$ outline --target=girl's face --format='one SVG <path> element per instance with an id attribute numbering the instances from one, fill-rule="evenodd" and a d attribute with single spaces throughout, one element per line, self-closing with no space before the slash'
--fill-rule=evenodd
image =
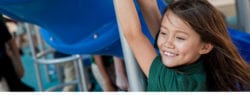
<path id="1" fill-rule="evenodd" d="M 165 14 L 162 22 L 159 35 L 157 43 L 158 47 L 159 47 L 160 53 L 162 57 L 163 64 L 167 66 L 168 67 L 174 67 L 182 65 L 186 65 L 195 62 L 201 55 L 202 54 L 208 53 L 211 49 L 209 50 L 210 47 L 212 47 L 211 44 L 207 44 L 202 42 L 199 35 L 186 23 L 183 21 L 170 11 L 168 11 L 166 16 Z"/>

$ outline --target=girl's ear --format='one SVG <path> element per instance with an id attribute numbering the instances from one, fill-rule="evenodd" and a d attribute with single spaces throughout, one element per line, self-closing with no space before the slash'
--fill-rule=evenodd
<path id="1" fill-rule="evenodd" d="M 210 43 L 204 43 L 201 48 L 199 52 L 201 54 L 206 54 L 210 52 L 213 48 L 214 46 Z"/>

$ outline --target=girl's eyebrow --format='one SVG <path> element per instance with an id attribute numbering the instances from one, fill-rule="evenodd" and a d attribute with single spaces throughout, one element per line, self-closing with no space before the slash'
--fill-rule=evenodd
<path id="1" fill-rule="evenodd" d="M 188 35 L 188 33 L 182 30 L 177 29 L 176 32 L 182 33 Z M 165 26 L 161 26 L 161 28 L 168 30 L 169 29 Z"/>
<path id="2" fill-rule="evenodd" d="M 186 32 L 181 30 L 177 30 L 176 32 L 181 33 L 188 35 L 190 35 Z"/>

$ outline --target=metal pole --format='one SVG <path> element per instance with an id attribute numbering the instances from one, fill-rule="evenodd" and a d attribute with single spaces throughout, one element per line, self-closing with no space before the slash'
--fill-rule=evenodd
<path id="1" fill-rule="evenodd" d="M 240 30 L 245 31 L 249 33 L 250 33 L 250 0 L 236 0 L 237 12 L 238 26 L 239 24 Z"/>
<path id="2" fill-rule="evenodd" d="M 128 79 L 131 92 L 132 91 L 144 91 L 145 89 L 145 75 L 144 77 L 143 73 L 139 67 L 138 63 L 137 63 L 135 58 L 134 57 L 132 52 L 126 40 L 123 35 L 121 30 L 119 30 L 121 42 L 122 43 L 122 47 L 123 51 L 126 68 L 127 73 L 128 75 Z"/>
<path id="3" fill-rule="evenodd" d="M 33 61 L 34 61 L 34 65 L 36 73 L 37 82 L 39 90 L 40 91 L 44 90 L 43 89 L 41 78 L 40 70 L 39 69 L 39 64 L 36 62 L 37 58 L 36 60 L 36 55 L 34 46 L 33 42 L 32 35 L 30 27 L 28 23 L 24 23 L 25 27 L 26 31 L 27 29 L 27 34 L 29 39 L 29 43 L 32 55 Z"/>
<path id="4" fill-rule="evenodd" d="M 75 77 L 78 82 L 78 85 L 77 83 L 79 90 L 79 91 L 83 91 L 83 87 L 82 87 L 80 74 L 78 66 L 78 60 L 75 60 L 73 61 L 75 73 Z"/>
<path id="5" fill-rule="evenodd" d="M 77 61 L 79 68 L 78 66 L 79 70 L 78 68 L 80 75 L 79 73 L 80 79 L 79 81 L 82 86 L 80 90 L 81 91 L 88 91 L 86 77 L 87 76 L 85 72 L 86 70 L 85 71 L 84 67 L 81 56 L 80 55 L 76 55 L 79 59 L 78 58 L 78 63 Z"/>
<path id="6" fill-rule="evenodd" d="M 142 72 L 137 63 L 129 46 L 125 38 L 124 37 L 124 36 L 120 27 L 120 24 L 118 20 L 117 20 L 119 31 L 122 47 L 122 49 L 123 51 L 126 68 L 127 73 L 128 77 L 129 84 L 131 92 L 132 91 L 144 91 L 145 89 L 145 77 Z M 116 7 L 115 8 L 116 10 Z"/>
<path id="7" fill-rule="evenodd" d="M 37 43 L 37 45 L 40 52 L 45 51 L 45 48 L 46 50 L 45 44 L 41 37 L 41 35 L 39 31 L 39 27 L 38 26 L 34 26 L 34 30 L 36 34 L 37 40 L 38 45 Z M 49 75 L 48 65 L 45 65 L 43 66 L 45 71 L 44 70 L 45 74 L 45 77 L 47 81 L 47 82 L 51 82 L 51 79 Z M 45 56 L 46 58 L 48 57 L 46 56 Z"/>

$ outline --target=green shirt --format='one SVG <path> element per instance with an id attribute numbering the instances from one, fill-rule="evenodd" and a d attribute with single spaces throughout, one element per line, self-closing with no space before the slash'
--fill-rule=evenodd
<path id="1" fill-rule="evenodd" d="M 206 73 L 204 69 L 203 62 L 201 61 L 185 66 L 182 66 L 174 68 L 169 68 L 164 65 L 161 60 L 161 57 L 159 56 L 157 57 L 156 57 L 151 65 L 149 73 L 148 82 L 148 86 L 147 90 L 150 91 L 205 91 L 207 90 L 206 81 Z"/>

